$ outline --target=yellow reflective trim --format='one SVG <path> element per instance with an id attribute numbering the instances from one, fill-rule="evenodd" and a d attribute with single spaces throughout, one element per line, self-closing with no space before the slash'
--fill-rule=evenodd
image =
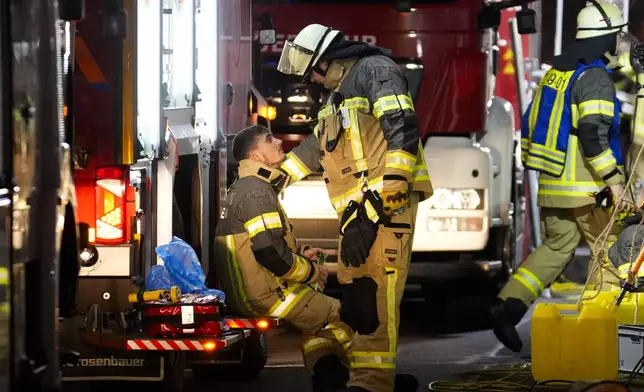
<path id="1" fill-rule="evenodd" d="M 343 227 L 341 229 L 343 233 L 349 223 L 357 217 L 357 210 L 353 212 L 342 226 Z"/>
<path id="2" fill-rule="evenodd" d="M 226 246 L 227 250 L 226 254 L 229 267 L 231 265 L 230 274 L 231 282 L 235 282 L 238 289 L 238 292 L 241 296 L 241 305 L 248 314 L 254 315 L 255 313 L 250 306 L 249 303 L 242 280 L 237 257 L 235 240 L 233 235 L 226 235 Z"/>
<path id="3" fill-rule="evenodd" d="M 555 161 L 562 164 L 564 163 L 566 157 L 566 153 L 556 150 L 556 147 L 548 147 L 535 143 L 531 143 L 530 146 L 531 151 L 535 152 L 546 157 Z"/>
<path id="4" fill-rule="evenodd" d="M 424 150 L 422 144 L 419 139 L 418 146 L 418 155 L 416 158 L 416 164 L 414 167 L 411 178 L 412 178 L 411 182 L 413 183 L 423 181 L 429 181 L 430 179 L 427 166 L 425 161 L 425 157 Z"/>
<path id="5" fill-rule="evenodd" d="M 382 97 L 375 102 L 373 106 L 373 113 L 375 117 L 379 119 L 383 115 L 388 111 L 393 111 L 409 109 L 407 110 L 414 110 L 411 98 L 407 95 L 399 95 L 391 95 Z"/>
<path id="6" fill-rule="evenodd" d="M 580 118 L 586 117 L 586 116 L 599 114 L 604 116 L 613 117 L 615 112 L 614 103 L 609 101 L 603 100 L 590 100 L 582 103 L 578 105 Z"/>
<path id="7" fill-rule="evenodd" d="M 4 267 L 0 267 L 0 285 L 8 285 L 9 283 L 9 274 L 8 269 Z"/>
<path id="8" fill-rule="evenodd" d="M 251 219 L 244 223 L 244 226 L 250 238 L 252 238 L 258 234 L 268 229 L 273 229 L 282 227 L 281 219 L 278 212 L 272 212 L 268 213 L 262 214 Z"/>
<path id="9" fill-rule="evenodd" d="M 612 171 L 617 167 L 617 163 L 612 151 L 609 149 L 603 152 L 599 155 L 593 158 L 588 161 L 595 171 L 602 177 Z"/>
<path id="10" fill-rule="evenodd" d="M 559 173 L 562 171 L 562 167 L 558 166 L 554 163 L 546 160 L 542 158 L 528 154 L 526 161 L 526 165 L 529 165 L 537 169 L 543 170 L 549 173 Z"/>
<path id="11" fill-rule="evenodd" d="M 293 260 L 293 265 L 291 268 L 292 271 L 290 271 L 281 278 L 286 280 L 290 280 L 300 282 L 304 280 L 311 272 L 311 265 L 309 261 L 303 257 L 299 255 L 294 255 Z"/>
<path id="12" fill-rule="evenodd" d="M 374 222 L 377 222 L 379 218 L 378 214 L 375 209 L 367 199 L 364 204 L 366 214 L 369 219 Z"/>
<path id="13" fill-rule="evenodd" d="M 341 213 L 351 201 L 361 202 L 362 198 L 362 183 L 358 183 L 358 185 L 341 195 L 331 198 L 332 204 L 336 210 L 336 212 Z M 383 188 L 383 177 L 377 177 L 369 181 L 367 185 L 369 189 L 380 192 Z"/>
<path id="14" fill-rule="evenodd" d="M 311 174 L 311 171 L 294 153 L 290 152 L 286 156 L 285 161 L 281 164 L 281 168 L 285 171 L 296 181 L 298 181 L 310 174 Z"/>
<path id="15" fill-rule="evenodd" d="M 350 143 L 352 149 L 353 157 L 356 161 L 358 171 L 362 171 L 367 170 L 366 160 L 364 160 L 364 153 L 362 143 L 360 130 L 356 112 L 355 110 L 349 111 L 350 121 L 351 126 L 347 133 L 349 137 Z"/>
<path id="16" fill-rule="evenodd" d="M 319 337 L 315 338 L 313 338 L 305 342 L 303 346 L 303 352 L 305 353 L 309 353 L 316 350 L 323 348 L 329 348 L 333 347 L 333 346 L 332 342 L 327 339 Z"/>
<path id="17" fill-rule="evenodd" d="M 579 114 L 579 109 L 577 105 L 573 103 L 572 108 L 571 114 L 572 118 L 572 124 L 573 128 L 578 128 Z"/>
<path id="18" fill-rule="evenodd" d="M 296 284 L 290 283 L 288 289 L 284 290 L 285 299 L 283 301 L 281 300 L 274 304 L 269 311 L 270 317 L 285 318 L 292 309 L 302 298 L 310 289 L 306 286 L 301 284 Z"/>
<path id="19" fill-rule="evenodd" d="M 391 369 L 395 369 L 395 362 L 396 354 L 392 352 L 353 352 L 351 355 L 351 362 L 350 366 L 353 368 L 372 368 Z"/>
<path id="20" fill-rule="evenodd" d="M 1 303 L 0 306 L 0 314 L 5 313 L 3 314 L 8 314 L 10 311 L 10 305 L 7 301 L 6 303 Z"/>
<path id="21" fill-rule="evenodd" d="M 530 271 L 524 267 L 520 267 L 517 271 L 537 285 L 536 288 L 537 288 L 541 291 L 543 291 L 545 287 L 544 286 L 540 279 Z"/>
<path id="22" fill-rule="evenodd" d="M 556 151 L 556 145 L 558 137 L 559 131 L 559 127 L 561 120 L 564 108 L 565 95 L 565 91 L 559 91 L 555 100 L 553 110 L 551 113 L 550 118 L 548 131 L 546 139 L 546 145 L 550 151 Z M 534 144 L 532 147 L 534 148 Z"/>
<path id="23" fill-rule="evenodd" d="M 368 111 L 370 107 L 368 99 L 363 97 L 353 97 L 345 100 L 340 104 L 340 108 L 345 107 L 348 109 L 362 109 Z"/>
<path id="24" fill-rule="evenodd" d="M 321 108 L 318 113 L 318 120 L 321 120 L 334 114 L 337 113 L 340 108 L 344 107 L 348 109 L 361 109 L 369 112 L 370 107 L 368 99 L 363 97 L 353 97 L 344 100 L 336 110 L 334 110 L 333 105 L 327 105 Z"/>
<path id="25" fill-rule="evenodd" d="M 349 350 L 351 346 L 351 339 L 347 333 L 336 325 L 331 323 L 324 328 L 326 330 L 330 330 L 333 334 L 337 341 L 342 346 L 345 351 Z"/>
<path id="26" fill-rule="evenodd" d="M 644 121 L 638 120 L 636 120 L 634 127 L 634 134 L 633 141 L 637 144 L 644 144 Z"/>
<path id="27" fill-rule="evenodd" d="M 330 116 L 334 114 L 334 111 L 332 105 L 328 105 L 321 108 L 318 113 L 318 120 L 320 120 Z"/>
<path id="28" fill-rule="evenodd" d="M 531 284 L 526 280 L 522 276 L 515 274 L 511 276 L 513 278 L 519 282 L 532 293 L 535 297 L 535 298 L 539 297 L 540 293 L 533 287 L 532 288 Z"/>
<path id="29" fill-rule="evenodd" d="M 416 156 L 402 150 L 394 150 L 392 151 L 388 151 L 386 155 L 386 161 L 385 168 L 393 168 L 412 173 L 416 162 Z"/>
<path id="30" fill-rule="evenodd" d="M 387 328 L 389 340 L 389 353 L 396 353 L 397 349 L 397 332 L 398 334 L 397 322 L 396 291 L 396 287 L 398 276 L 398 270 L 387 266 L 385 269 L 387 273 L 387 311 L 388 315 L 387 320 Z"/>
<path id="31" fill-rule="evenodd" d="M 529 120 L 529 137 L 532 141 L 532 133 L 536 126 L 536 122 L 538 117 L 538 113 L 539 109 L 542 90 L 538 89 L 531 108 Z"/>
<path id="32" fill-rule="evenodd" d="M 412 182 L 414 183 L 424 181 L 429 181 L 430 177 L 427 168 L 424 166 L 415 166 L 413 171 L 412 174 Z"/>

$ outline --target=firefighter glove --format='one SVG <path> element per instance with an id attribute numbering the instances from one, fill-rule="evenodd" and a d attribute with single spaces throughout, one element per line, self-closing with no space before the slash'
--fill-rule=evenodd
<path id="1" fill-rule="evenodd" d="M 407 191 L 383 191 L 382 194 L 383 203 L 384 211 L 387 215 L 391 215 L 405 206 L 409 200 L 409 196 Z"/>
<path id="2" fill-rule="evenodd" d="M 343 236 L 340 244 L 341 258 L 343 264 L 347 267 L 351 266 L 356 268 L 365 263 L 370 251 L 376 238 L 378 225 L 368 218 L 362 205 L 352 201 L 346 208 L 341 220 L 341 227 L 340 232 Z"/>

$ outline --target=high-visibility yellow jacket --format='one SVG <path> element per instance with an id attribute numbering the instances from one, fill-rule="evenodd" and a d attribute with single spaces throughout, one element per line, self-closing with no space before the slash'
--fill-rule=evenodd
<path id="1" fill-rule="evenodd" d="M 522 156 L 527 168 L 539 171 L 538 205 L 546 207 L 576 208 L 596 203 L 592 195 L 607 186 L 625 181 L 622 171 L 623 159 L 619 143 L 619 102 L 616 97 L 614 84 L 606 67 L 600 59 L 591 64 L 580 64 L 576 69 L 563 71 L 551 68 L 541 81 L 535 97 L 523 117 L 522 132 Z"/>

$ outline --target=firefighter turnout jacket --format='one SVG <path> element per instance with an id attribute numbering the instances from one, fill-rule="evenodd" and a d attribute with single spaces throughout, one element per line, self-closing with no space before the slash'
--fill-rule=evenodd
<path id="1" fill-rule="evenodd" d="M 538 204 L 543 207 L 574 208 L 595 204 L 593 193 L 598 192 L 607 185 L 614 185 L 624 181 L 622 155 L 620 145 L 619 126 L 620 106 L 610 72 L 601 59 L 588 64 L 579 64 L 576 70 L 562 72 L 552 67 L 542 79 L 534 99 L 523 117 L 522 126 L 522 159 L 527 168 L 539 171 Z"/>
<path id="2" fill-rule="evenodd" d="M 338 377 L 342 386 L 346 382 L 340 374 L 316 365 L 320 359 L 326 356 L 335 356 L 348 365 L 347 351 L 350 347 L 354 331 L 341 318 L 341 305 L 339 301 L 314 290 L 308 285 L 319 281 L 320 276 L 319 265 L 308 260 L 301 255 L 286 215 L 281 208 L 277 196 L 289 179 L 284 172 L 247 159 L 240 162 L 239 178 L 229 189 L 216 230 L 215 259 L 215 269 L 221 287 L 226 293 L 228 309 L 239 315 L 284 318 L 303 333 L 302 348 L 305 367 L 317 377 L 329 382 Z"/>
<path id="3" fill-rule="evenodd" d="M 333 90 L 318 114 L 318 121 L 313 134 L 287 155 L 287 159 L 282 166 L 294 183 L 323 167 L 325 181 L 331 201 L 339 217 L 350 201 L 361 201 L 363 187 L 380 192 L 396 191 L 421 192 L 420 202 L 432 195 L 432 188 L 419 137 L 418 122 L 404 76 L 393 61 L 386 57 L 378 55 L 359 59 L 337 60 L 330 66 L 325 79 L 325 87 Z"/>
<path id="4" fill-rule="evenodd" d="M 319 278 L 319 265 L 308 260 L 299 253 L 296 241 L 291 231 L 291 225 L 279 204 L 277 196 L 288 179 L 284 173 L 251 160 L 241 160 L 239 170 L 239 178 L 231 187 L 226 198 L 216 230 L 216 270 L 222 288 L 227 294 L 228 308 L 238 314 L 268 316 L 282 318 L 286 317 L 300 301 L 309 299 L 314 291 L 306 284 L 315 283 Z"/>

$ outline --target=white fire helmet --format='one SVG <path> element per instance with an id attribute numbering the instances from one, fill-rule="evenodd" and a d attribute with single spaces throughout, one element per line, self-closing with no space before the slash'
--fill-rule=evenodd
<path id="1" fill-rule="evenodd" d="M 591 0 L 586 2 L 586 6 L 579 13 L 577 17 L 577 28 L 576 39 L 586 39 L 616 33 L 620 31 L 625 31 L 627 24 L 624 20 L 621 10 L 614 4 L 605 0 Z"/>
<path id="2" fill-rule="evenodd" d="M 340 31 L 318 24 L 310 24 L 301 30 L 293 40 L 286 40 L 277 69 L 280 72 L 290 75 L 306 76 L 312 67 L 316 65 L 320 58 L 340 32 Z"/>

